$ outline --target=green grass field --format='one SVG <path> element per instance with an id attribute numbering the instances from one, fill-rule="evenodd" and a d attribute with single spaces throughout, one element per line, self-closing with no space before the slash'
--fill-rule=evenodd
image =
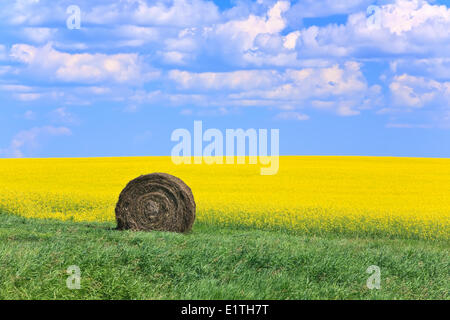
<path id="1" fill-rule="evenodd" d="M 3 213 L 0 218 L 0 299 L 449 299 L 450 269 L 449 243 L 445 241 L 433 241 L 369 238 L 356 238 L 333 235 L 326 237 L 313 237 L 277 231 L 264 231 L 245 228 L 226 228 L 196 223 L 191 233 L 186 235 L 161 232 L 143 232 L 115 231 L 112 223 L 80 223 L 27 219 Z M 66 287 L 66 268 L 71 265 L 78 265 L 81 270 L 81 290 L 71 290 Z M 367 275 L 366 270 L 371 264 L 381 267 L 381 289 L 369 290 L 366 286 Z"/>

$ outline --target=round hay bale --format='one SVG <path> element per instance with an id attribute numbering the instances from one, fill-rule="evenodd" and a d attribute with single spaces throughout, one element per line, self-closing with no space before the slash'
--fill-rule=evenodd
<path id="1" fill-rule="evenodd" d="M 183 232 L 191 230 L 195 217 L 196 206 L 191 189 L 181 179 L 165 173 L 153 173 L 141 176 L 129 182 L 120 195 L 115 210 L 117 225 L 117 229 L 122 230 L 127 229 L 139 231 L 147 231 L 156 230 L 160 231 Z"/>

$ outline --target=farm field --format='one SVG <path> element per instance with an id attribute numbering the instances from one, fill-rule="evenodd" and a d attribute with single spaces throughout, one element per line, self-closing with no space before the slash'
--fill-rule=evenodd
<path id="1" fill-rule="evenodd" d="M 0 299 L 314 299 L 450 299 L 450 159 L 358 157 L 280 157 L 280 172 L 273 176 L 260 176 L 260 165 L 174 165 L 169 157 L 138 157 L 132 158 L 30 159 L 0 159 Z M 114 207 L 119 194 L 129 180 L 149 172 L 166 172 L 179 177 L 191 187 L 197 204 L 197 218 L 191 233 L 184 233 L 115 231 Z M 69 291 L 66 286 L 66 267 L 78 264 L 82 272 L 82 289 Z M 381 290 L 370 290 L 366 287 L 367 269 L 372 264 L 381 268 Z"/>
<path id="2" fill-rule="evenodd" d="M 169 157 L 144 157 L 136 158 L 48 159 L 0 159 L 0 210 L 25 217 L 46 218 L 84 222 L 115 222 L 114 210 L 119 194 L 128 181 L 140 175 L 155 172 L 166 172 L 181 178 L 191 187 L 197 204 L 197 221 L 224 226 L 230 225 L 251 226 L 261 229 L 282 229 L 309 234 L 341 234 L 430 239 L 450 239 L 450 159 L 387 158 L 365 157 L 281 157 L 279 174 L 271 176 L 260 176 L 260 165 L 174 165 Z"/>

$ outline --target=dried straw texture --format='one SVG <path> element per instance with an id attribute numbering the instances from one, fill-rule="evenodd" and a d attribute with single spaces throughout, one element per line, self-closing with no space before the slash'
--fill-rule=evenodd
<path id="1" fill-rule="evenodd" d="M 191 230 L 195 217 L 196 206 L 191 189 L 181 179 L 165 173 L 153 173 L 141 176 L 129 182 L 125 188 L 121 193 L 115 209 L 117 226 L 119 230 L 129 229 L 139 231 L 149 231 L 153 230 L 177 232 L 186 232 Z"/>

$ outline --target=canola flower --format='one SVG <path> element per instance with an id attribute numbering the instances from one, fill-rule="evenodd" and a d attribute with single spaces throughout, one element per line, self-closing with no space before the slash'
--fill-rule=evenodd
<path id="1" fill-rule="evenodd" d="M 450 159 L 370 157 L 340 157 L 284 156 L 280 158 L 279 172 L 274 176 L 261 176 L 258 165 L 174 165 L 169 157 L 88 158 L 60 159 L 0 159 L 0 210 L 26 217 L 80 221 L 115 221 L 114 209 L 120 192 L 128 181 L 140 175 L 155 172 L 166 172 L 182 178 L 192 189 L 197 205 L 197 221 L 213 224 L 239 226 L 251 226 L 263 229 L 285 229 L 311 234 L 340 233 L 358 235 L 373 235 L 428 239 L 450 239 Z"/>

